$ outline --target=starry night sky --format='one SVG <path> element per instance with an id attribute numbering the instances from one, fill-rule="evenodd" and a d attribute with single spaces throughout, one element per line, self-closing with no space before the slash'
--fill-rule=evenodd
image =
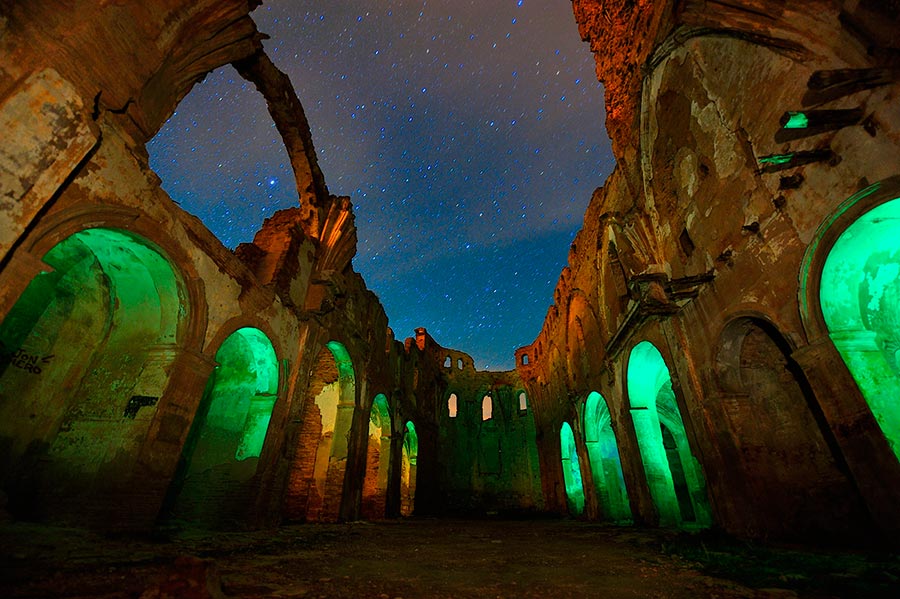
<path id="1" fill-rule="evenodd" d="M 320 165 L 331 193 L 353 198 L 360 245 L 353 264 L 382 302 L 398 340 L 412 335 L 415 327 L 425 326 L 439 344 L 472 354 L 478 369 L 504 370 L 514 367 L 514 348 L 531 343 L 539 332 L 557 280 L 592 193 L 612 171 L 614 163 L 604 126 L 602 88 L 596 80 L 592 55 L 577 33 L 570 0 L 398 0 L 377 2 L 268 0 L 252 14 L 260 30 L 272 37 L 263 44 L 275 64 L 290 76 L 310 121 Z M 193 89 L 149 146 L 152 165 L 172 198 L 200 218 L 229 247 L 251 240 L 267 215 L 297 203 L 288 156 L 260 95 L 229 66 L 214 72 Z"/>

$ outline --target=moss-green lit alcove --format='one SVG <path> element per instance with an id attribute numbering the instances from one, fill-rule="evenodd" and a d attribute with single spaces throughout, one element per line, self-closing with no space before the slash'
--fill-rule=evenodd
<path id="1" fill-rule="evenodd" d="M 560 432 L 561 454 L 562 468 L 564 479 L 567 503 L 570 514 L 579 516 L 584 510 L 584 493 L 581 473 L 574 434 L 568 422 L 563 422 Z"/>
<path id="2" fill-rule="evenodd" d="M 415 425 L 412 421 L 406 421 L 402 447 L 401 482 L 401 514 L 407 516 L 414 513 L 417 470 L 418 438 Z"/>
<path id="3" fill-rule="evenodd" d="M 593 392 L 588 395 L 585 405 L 584 420 L 585 440 L 590 461 L 593 480 L 598 495 L 603 516 L 607 519 L 619 522 L 627 522 L 632 518 L 617 442 L 612 426 L 610 413 L 607 402 L 600 393 Z"/>
<path id="4" fill-rule="evenodd" d="M 20 517 L 67 519 L 67 514 L 102 508 L 97 496 L 124 480 L 134 464 L 167 381 L 166 370 L 174 358 L 179 323 L 188 313 L 182 301 L 177 277 L 168 260 L 148 241 L 127 231 L 95 228 L 76 232 L 53 247 L 41 258 L 48 268 L 31 281 L 0 326 L 0 455 L 0 479 L 9 498 L 11 511 Z"/>
<path id="5" fill-rule="evenodd" d="M 900 459 L 900 350 L 900 197 L 873 208 L 861 216 L 842 233 L 830 251 L 824 265 L 820 287 L 821 308 L 831 338 L 859 387 L 896 456 Z"/>
<path id="6" fill-rule="evenodd" d="M 651 495 L 659 514 L 660 524 L 670 526 L 687 524 L 705 526 L 710 525 L 710 515 L 704 481 L 699 464 L 690 449 L 680 411 L 672 388 L 670 372 L 659 350 L 651 342 L 643 341 L 634 347 L 629 358 L 627 372 L 627 386 L 631 415 Z"/>
<path id="7" fill-rule="evenodd" d="M 171 513 L 167 515 L 175 519 L 213 526 L 228 526 L 231 520 L 240 520 L 252 490 L 251 482 L 255 474 L 278 391 L 279 379 L 278 361 L 272 343 L 262 331 L 246 326 L 234 332 L 223 342 L 216 354 L 217 365 L 210 377 L 184 449 L 178 475 L 170 492 Z"/>

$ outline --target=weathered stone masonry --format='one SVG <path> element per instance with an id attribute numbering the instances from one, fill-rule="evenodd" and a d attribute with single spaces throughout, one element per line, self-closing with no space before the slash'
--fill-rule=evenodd
<path id="1" fill-rule="evenodd" d="M 605 87 L 616 169 L 591 201 L 538 338 L 517 351 L 515 372 L 478 372 L 467 354 L 440 346 L 423 328 L 403 342 L 395 340 L 382 306 L 351 266 L 357 240 L 350 198 L 332 197 L 322 176 L 300 102 L 289 81 L 265 55 L 247 1 L 71 2 L 64 14 L 54 2 L 0 0 L 0 445 L 0 507 L 12 517 L 115 528 L 148 528 L 163 520 L 224 527 L 421 514 L 551 511 L 619 522 L 719 528 L 741 536 L 769 539 L 895 539 L 900 531 L 900 370 L 898 206 L 900 195 L 900 8 L 895 1 L 854 0 L 788 3 L 765 0 L 574 0 L 574 13 Z M 263 95 L 290 157 L 298 192 L 297 206 L 268 218 L 254 240 L 231 251 L 163 192 L 143 147 L 197 81 L 229 63 Z"/>
<path id="2" fill-rule="evenodd" d="M 566 421 L 574 428 L 583 481 L 591 481 L 584 400 L 597 391 L 608 404 L 631 510 L 636 521 L 716 525 L 740 535 L 773 538 L 867 537 L 880 531 L 890 538 L 900 525 L 895 507 L 900 491 L 900 471 L 895 453 L 897 413 L 878 397 L 894 384 L 888 370 L 871 370 L 875 353 L 860 354 L 824 321 L 829 296 L 852 284 L 869 294 L 879 266 L 870 259 L 855 278 L 819 292 L 827 258 L 838 236 L 867 211 L 899 196 L 898 8 L 895 2 L 607 2 L 576 0 L 573 5 L 581 33 L 596 55 L 598 75 L 607 92 L 607 123 L 617 161 L 616 170 L 592 199 L 539 337 L 517 353 L 519 372 L 534 402 L 545 501 L 551 509 L 567 510 L 558 432 Z M 869 295 L 854 336 L 885 348 L 894 347 L 887 319 L 872 312 L 876 296 Z M 590 516 L 604 516 L 595 486 L 584 485 L 585 509 Z M 851 372 L 864 356 L 870 366 Z M 708 502 L 710 521 L 698 514 Z M 660 395 L 645 395 L 648 384 Z"/>

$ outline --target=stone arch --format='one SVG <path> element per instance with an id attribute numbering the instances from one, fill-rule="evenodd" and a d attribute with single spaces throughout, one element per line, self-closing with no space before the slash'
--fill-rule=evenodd
<path id="1" fill-rule="evenodd" d="M 589 394 L 586 400 L 583 418 L 585 439 L 594 484 L 604 516 L 612 521 L 629 521 L 632 516 L 617 442 L 613 428 L 610 410 L 604 397 L 599 393 L 594 391 Z"/>
<path id="2" fill-rule="evenodd" d="M 339 515 L 348 451 L 348 437 L 352 424 L 356 398 L 356 384 L 353 363 L 344 345 L 332 340 L 320 350 L 312 370 L 301 416 L 301 429 L 292 464 L 285 506 L 286 517 L 291 520 L 322 521 L 336 521 Z"/>
<path id="3" fill-rule="evenodd" d="M 281 385 L 281 375 L 276 351 L 268 335 L 254 326 L 235 329 L 218 347 L 215 358 L 217 365 L 210 376 L 183 450 L 178 470 L 170 488 L 163 516 L 168 519 L 188 521 L 214 527 L 231 527 L 243 521 L 252 502 L 259 461 Z"/>
<path id="4" fill-rule="evenodd" d="M 167 389 L 168 372 L 186 340 L 190 310 L 179 271 L 159 246 L 133 231 L 109 227 L 88 227 L 84 221 L 72 221 L 65 226 L 50 227 L 21 249 L 42 258 L 43 270 L 29 282 L 0 324 L 0 398 L 17 398 L 16 402 L 0 400 L 1 434 L 9 444 L 2 478 L 14 514 L 38 519 L 52 512 L 54 519 L 80 518 L 80 514 L 98 509 L 94 494 L 113 492 L 108 487 L 128 478 L 135 465 Z"/>
<path id="5" fill-rule="evenodd" d="M 564 421 L 561 426 L 560 431 L 561 463 L 563 478 L 565 485 L 566 502 L 570 514 L 574 516 L 582 515 L 584 508 L 584 492 L 581 471 L 573 429 L 569 423 Z"/>
<path id="6" fill-rule="evenodd" d="M 744 532 L 753 536 L 781 537 L 843 531 L 862 524 L 866 516 L 856 489 L 847 475 L 835 442 L 802 370 L 791 359 L 792 347 L 771 322 L 757 315 L 740 315 L 727 322 L 720 335 L 716 356 L 717 375 L 725 392 L 717 402 L 720 411 L 719 423 L 730 435 L 738 463 L 733 466 L 739 470 L 743 488 L 738 492 L 748 497 L 765 497 L 766 501 L 750 502 Z"/>
<path id="7" fill-rule="evenodd" d="M 669 369 L 658 349 L 650 341 L 642 341 L 633 347 L 628 357 L 626 385 L 631 416 L 650 492 L 662 525 L 708 525 L 710 520 L 704 479 L 698 462 L 692 453 L 673 389 Z"/>
<path id="8" fill-rule="evenodd" d="M 900 229 L 894 224 L 900 212 L 900 175 L 867 187 L 844 202 L 819 228 L 805 255 L 800 275 L 800 296 L 801 318 L 811 342 L 827 337 L 837 350 L 881 430 L 896 459 L 900 460 L 900 403 L 896 399 L 900 394 L 900 321 L 896 299 L 900 286 Z"/>
<path id="9" fill-rule="evenodd" d="M 417 473 L 418 447 L 419 443 L 415 425 L 412 421 L 407 421 L 403 432 L 400 498 L 400 512 L 402 516 L 411 516 L 415 510 L 415 504 Z"/>
<path id="10" fill-rule="evenodd" d="M 374 398 L 370 412 L 368 439 L 367 444 L 365 473 L 363 485 L 361 513 L 364 518 L 373 519 L 380 519 L 386 516 L 386 501 L 388 489 L 391 455 L 392 420 L 390 407 L 386 395 L 380 394 Z"/>

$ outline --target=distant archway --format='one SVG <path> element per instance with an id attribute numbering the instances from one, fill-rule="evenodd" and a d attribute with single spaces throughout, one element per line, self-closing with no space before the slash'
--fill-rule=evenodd
<path id="1" fill-rule="evenodd" d="M 390 412 L 387 399 L 384 395 L 380 394 L 375 397 L 370 413 L 366 467 L 363 488 L 361 512 L 364 518 L 375 519 L 384 518 L 391 457 L 391 440 L 392 430 Z"/>
<path id="2" fill-rule="evenodd" d="M 568 422 L 563 422 L 560 432 L 560 437 L 562 461 L 562 467 L 567 503 L 570 515 L 580 515 L 584 510 L 584 492 L 575 439 L 572 429 Z"/>
<path id="3" fill-rule="evenodd" d="M 597 491 L 603 513 L 609 519 L 615 521 L 626 521 L 632 518 L 617 442 L 612 426 L 610 412 L 605 398 L 597 392 L 591 392 L 586 400 L 584 418 L 585 440 L 590 461 L 594 486 Z"/>
<path id="4" fill-rule="evenodd" d="M 170 518 L 215 526 L 228 526 L 243 520 L 249 505 L 253 488 L 250 483 L 257 471 L 258 463 L 279 389 L 279 367 L 274 347 L 266 334 L 256 328 L 246 327 L 237 330 L 226 338 L 216 353 L 217 366 L 210 376 L 182 454 L 182 459 L 170 495 L 172 499 Z"/>
<path id="5" fill-rule="evenodd" d="M 53 246 L 41 259 L 49 268 L 33 279 L 0 325 L 0 439 L 4 448 L 0 474 L 11 512 L 20 518 L 73 518 L 94 508 L 96 495 L 118 483 L 137 457 L 168 380 L 167 370 L 175 358 L 179 328 L 189 312 L 177 273 L 159 248 L 136 234 L 119 229 L 89 228 L 72 234 Z"/>
<path id="6" fill-rule="evenodd" d="M 330 342 L 320 352 L 313 370 L 304 404 L 300 434 L 292 466 L 285 507 L 285 515 L 289 520 L 334 521 L 338 519 L 348 452 L 348 435 L 351 427 L 355 402 L 355 373 L 349 353 L 341 343 Z"/>
<path id="7" fill-rule="evenodd" d="M 650 491 L 662 525 L 680 525 L 686 523 L 707 526 L 711 522 L 704 481 L 699 464 L 690 449 L 682 419 L 672 387 L 670 373 L 661 354 L 651 342 L 643 341 L 633 348 L 629 357 L 627 372 L 627 384 L 631 415 Z"/>
<path id="8" fill-rule="evenodd" d="M 405 428 L 402 449 L 401 484 L 401 515 L 408 516 L 414 514 L 416 488 L 418 441 L 416 429 L 412 421 L 407 421 Z"/>
<path id="9" fill-rule="evenodd" d="M 850 371 L 896 457 L 900 459 L 900 341 L 900 196 L 874 207 L 859 216 L 841 233 L 828 253 L 821 275 L 819 298 L 823 316 L 831 339 Z"/>

